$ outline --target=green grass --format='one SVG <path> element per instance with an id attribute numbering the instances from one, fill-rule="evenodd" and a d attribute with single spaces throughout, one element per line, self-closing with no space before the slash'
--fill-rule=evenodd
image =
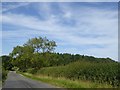
<path id="1" fill-rule="evenodd" d="M 23 75 L 29 78 L 40 81 L 48 83 L 54 85 L 58 87 L 69 88 L 112 88 L 112 86 L 110 85 L 104 84 L 100 84 L 88 81 L 84 81 L 80 80 L 82 81 L 78 80 L 80 81 L 75 80 L 75 81 L 63 78 L 56 78 L 40 75 L 35 75 L 27 73 L 20 73 Z"/>

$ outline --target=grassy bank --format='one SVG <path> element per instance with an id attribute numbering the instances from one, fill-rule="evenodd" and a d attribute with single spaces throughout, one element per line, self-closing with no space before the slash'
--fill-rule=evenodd
<path id="1" fill-rule="evenodd" d="M 104 84 L 92 83 L 94 82 L 79 80 L 80 81 L 75 80 L 75 81 L 67 79 L 60 77 L 62 78 L 55 78 L 48 76 L 39 75 L 35 75 L 27 73 L 20 73 L 23 75 L 29 78 L 40 81 L 48 83 L 59 87 L 68 88 L 112 88 L 112 86 L 110 85 Z"/>

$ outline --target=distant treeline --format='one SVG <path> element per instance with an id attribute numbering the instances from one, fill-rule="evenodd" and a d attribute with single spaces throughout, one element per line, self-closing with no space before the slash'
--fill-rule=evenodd
<path id="1" fill-rule="evenodd" d="M 76 55 L 65 53 L 64 54 L 56 53 L 54 51 L 57 46 L 56 42 L 52 40 L 48 40 L 45 36 L 44 38 L 40 37 L 34 37 L 36 38 L 29 39 L 26 43 L 21 46 L 17 46 L 13 48 L 13 50 L 10 54 L 9 56 L 2 56 L 3 62 L 3 66 L 5 70 L 18 70 L 24 72 L 29 72 L 35 74 L 35 73 L 39 73 L 52 76 L 59 77 L 65 77 L 71 79 L 81 79 L 86 80 L 97 81 L 101 83 L 103 83 L 105 82 L 110 84 L 116 87 L 120 85 L 120 78 L 119 73 L 120 71 L 118 65 L 119 67 L 119 63 L 109 58 L 96 58 L 92 56 L 88 56 L 76 54 Z"/>

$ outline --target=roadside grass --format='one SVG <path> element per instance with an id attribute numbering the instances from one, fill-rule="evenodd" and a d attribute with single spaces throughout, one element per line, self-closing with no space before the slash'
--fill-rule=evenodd
<path id="1" fill-rule="evenodd" d="M 35 75 L 27 73 L 20 73 L 23 75 L 29 78 L 40 81 L 48 83 L 54 85 L 58 87 L 67 88 L 112 88 L 112 86 L 107 84 L 101 84 L 88 81 L 84 81 L 80 80 L 79 81 L 77 80 L 73 81 L 73 80 L 66 79 L 61 77 L 59 78 L 55 78 L 48 76 L 39 75 Z"/>

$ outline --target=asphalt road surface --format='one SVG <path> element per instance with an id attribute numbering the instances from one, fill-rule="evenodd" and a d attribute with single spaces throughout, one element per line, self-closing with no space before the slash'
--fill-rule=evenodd
<path id="1" fill-rule="evenodd" d="M 3 88 L 58 88 L 56 87 L 51 85 L 41 82 L 27 78 L 19 74 L 18 74 L 14 71 L 10 71 L 8 74 L 8 76 L 7 81 L 6 79 L 4 86 L 3 84 Z"/>

